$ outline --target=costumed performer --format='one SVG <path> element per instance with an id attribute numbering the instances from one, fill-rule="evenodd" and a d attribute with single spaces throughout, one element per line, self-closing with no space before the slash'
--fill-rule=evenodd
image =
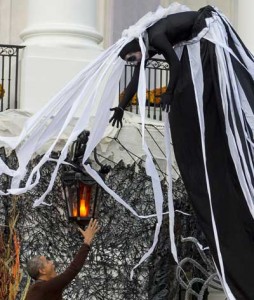
<path id="1" fill-rule="evenodd" d="M 246 300 L 254 300 L 254 287 L 252 273 L 254 266 L 254 235 L 253 206 L 253 152 L 252 119 L 254 107 L 254 95 L 253 72 L 254 62 L 253 57 L 241 41 L 225 17 L 210 5 L 197 11 L 190 11 L 168 15 L 147 28 L 143 35 L 143 39 L 146 49 L 146 60 L 157 54 L 162 54 L 170 66 L 170 79 L 166 93 L 162 95 L 162 107 L 168 111 L 170 106 L 169 117 L 174 150 L 179 169 L 202 230 L 205 234 L 217 268 L 220 274 L 225 276 L 223 283 L 225 291 L 229 299 Z M 119 106 L 111 109 L 114 113 L 111 119 L 112 125 L 122 125 L 122 121 L 124 110 L 138 89 L 142 55 L 139 39 L 134 39 L 121 50 L 120 55 L 122 59 L 136 63 L 134 74 L 125 91 L 124 97 Z"/>

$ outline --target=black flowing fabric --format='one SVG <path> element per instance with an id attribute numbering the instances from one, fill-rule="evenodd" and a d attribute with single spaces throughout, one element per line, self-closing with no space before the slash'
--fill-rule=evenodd
<path id="1" fill-rule="evenodd" d="M 148 28 L 144 35 L 146 44 L 146 55 L 150 58 L 156 53 L 162 54 L 170 66 L 170 80 L 165 94 L 166 104 L 171 104 L 169 116 L 173 145 L 176 158 L 183 180 L 200 224 L 206 236 L 224 287 L 225 292 L 230 300 L 254 300 L 254 281 L 252 277 L 252 270 L 254 266 L 254 156 L 254 141 L 253 137 L 254 127 L 254 59 L 235 32 L 225 17 L 216 9 L 210 6 L 206 6 L 197 12 L 188 11 L 169 15 L 160 19 Z M 126 89 L 124 98 L 119 105 L 123 110 L 137 89 L 141 64 L 137 64 L 131 81 Z M 125 47 L 129 52 L 132 48 L 130 42 Z M 138 47 L 133 47 L 133 51 L 137 51 Z"/>
<path id="2" fill-rule="evenodd" d="M 252 273 L 254 268 L 254 222 L 242 191 L 228 145 L 228 139 L 225 128 L 225 121 L 220 90 L 215 44 L 205 39 L 200 39 L 200 52 L 202 64 L 204 83 L 203 104 L 205 128 L 206 163 L 210 186 L 212 206 L 216 224 L 226 280 L 236 300 L 254 300 L 254 282 Z M 204 162 L 202 151 L 200 127 L 199 123 L 189 56 L 187 46 L 184 46 L 181 58 L 181 72 L 182 76 L 170 110 L 170 123 L 175 154 L 181 174 L 201 227 L 205 234 L 218 269 L 220 270 L 211 217 L 211 213 L 205 175 Z M 253 79 L 243 66 L 231 55 L 234 70 L 250 103 L 254 101 L 254 90 Z M 194 35 L 203 29 L 205 14 L 201 15 L 197 25 L 193 27 Z M 233 41 L 229 35 L 229 44 L 236 56 L 240 58 Z M 239 131 L 240 138 L 243 138 L 240 122 L 236 121 Z M 247 149 L 242 150 L 247 153 Z"/>

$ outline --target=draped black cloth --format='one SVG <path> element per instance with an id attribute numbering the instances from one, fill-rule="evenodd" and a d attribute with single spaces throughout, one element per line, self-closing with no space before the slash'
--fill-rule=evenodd
<path id="1" fill-rule="evenodd" d="M 249 300 L 254 299 L 254 284 L 252 273 L 254 265 L 254 223 L 239 182 L 229 149 L 225 126 L 217 67 L 217 58 L 215 52 L 215 45 L 206 39 L 202 39 L 200 52 L 204 77 L 203 105 L 205 125 L 206 164 L 210 183 L 212 204 L 216 223 L 226 279 L 233 294 L 237 300 Z M 187 48 L 185 46 L 181 59 L 181 73 L 183 77 L 179 83 L 181 92 L 174 95 L 174 100 L 171 106 L 170 115 L 170 122 L 174 149 L 177 161 L 181 174 L 201 227 L 205 234 L 218 269 L 220 270 L 214 237 L 209 200 L 205 178 L 205 174 L 200 135 L 200 128 L 198 118 L 193 84 Z M 248 99 L 253 102 L 254 98 L 254 89 L 253 80 L 244 67 L 231 56 L 235 73 L 240 80 Z M 202 11 L 194 30 L 193 36 L 203 28 L 203 21 L 209 11 Z M 229 42 L 236 55 L 240 57 L 229 34 Z"/>
<path id="2" fill-rule="evenodd" d="M 221 274 L 221 265 L 218 260 L 221 253 L 224 269 L 225 279 L 233 295 L 229 299 L 246 300 L 254 300 L 254 281 L 252 277 L 252 271 L 254 267 L 254 223 L 250 208 L 247 204 L 246 189 L 251 193 L 253 182 L 253 152 L 252 148 L 253 136 L 247 115 L 243 108 L 243 95 L 247 98 L 249 109 L 253 115 L 254 107 L 254 89 L 253 78 L 250 71 L 245 63 L 246 59 L 254 66 L 254 61 L 252 56 L 223 16 L 210 5 L 196 12 L 188 12 L 171 15 L 157 22 L 147 30 L 149 40 L 148 53 L 149 58 L 155 53 L 162 53 L 171 66 L 171 77 L 167 91 L 170 98 L 171 107 L 169 115 L 173 146 L 178 166 L 201 227 L 206 237 L 217 267 Z M 193 72 L 188 45 L 194 43 L 200 43 L 200 57 L 203 74 L 203 92 L 202 99 L 203 103 L 205 152 L 206 159 L 204 160 L 201 138 L 202 134 L 197 105 Z M 219 30 L 223 27 L 224 36 L 222 43 L 227 43 L 228 49 L 223 49 L 221 57 L 216 44 L 204 35 L 199 36 L 205 29 L 210 30 L 207 21 L 210 17 L 220 21 Z M 136 91 L 138 84 L 139 64 L 135 70 L 134 75 L 126 91 L 125 98 L 120 105 L 123 109 Z M 238 137 L 236 155 L 240 156 L 240 166 L 241 172 L 237 172 L 232 156 L 233 148 L 229 146 L 229 140 L 234 143 Z M 180 63 L 175 57 L 170 46 L 177 46 L 183 41 L 187 43 L 181 45 Z M 211 208 L 212 207 L 219 240 L 219 250 L 215 240 L 214 227 L 212 223 Z M 206 174 L 207 169 L 211 198 L 210 204 Z M 236 79 L 236 83 L 229 81 L 232 71 Z M 234 92 L 243 89 L 243 94 L 237 97 Z M 228 78 L 221 76 L 224 65 Z M 224 82 L 227 87 L 226 95 L 222 90 Z M 243 189 L 243 184 L 246 180 L 248 187 Z M 229 107 L 229 113 L 225 109 L 225 102 Z M 236 36 L 239 40 L 238 46 L 235 40 Z M 240 184 L 240 174 L 244 174 Z M 239 44 L 243 52 L 239 53 Z M 231 130 L 233 138 L 228 135 Z M 243 156 L 239 155 L 242 148 Z M 236 107 L 241 104 L 240 110 Z M 229 60 L 226 59 L 229 52 Z"/>

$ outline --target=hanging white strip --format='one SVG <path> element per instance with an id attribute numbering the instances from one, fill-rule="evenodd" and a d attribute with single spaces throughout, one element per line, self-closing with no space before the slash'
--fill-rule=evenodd
<path id="1" fill-rule="evenodd" d="M 227 31 L 226 31 L 223 23 L 219 16 L 215 15 L 213 16 L 215 17 L 206 19 L 207 28 L 204 28 L 198 35 L 198 36 L 189 41 L 181 43 L 180 45 L 191 44 L 203 38 L 208 40 L 212 43 L 217 45 L 224 49 L 229 53 L 247 70 L 248 70 L 246 66 L 240 61 L 233 51 L 228 45 L 227 40 Z M 215 36 L 215 30 L 219 35 L 220 36 Z"/>
<path id="2" fill-rule="evenodd" d="M 254 63 L 254 56 L 246 47 L 246 49 L 248 52 L 249 56 L 248 56 L 240 41 L 232 29 L 231 24 L 226 16 L 215 7 L 214 8 L 218 14 L 226 23 L 230 33 L 234 41 L 235 45 L 238 49 L 245 63 L 250 71 L 250 73 L 254 75 L 253 70 L 254 72 L 254 67 L 252 63 L 253 61 Z"/>
<path id="3" fill-rule="evenodd" d="M 48 134 L 44 141 L 53 138 L 56 130 L 50 123 L 54 118 L 60 122 L 57 128 L 59 131 L 65 119 L 60 112 L 66 105 L 72 105 L 83 86 L 90 78 L 94 74 L 99 74 L 98 71 L 101 65 L 107 62 L 107 57 L 116 49 L 123 46 L 124 41 L 122 40 L 116 44 L 108 50 L 91 65 L 81 72 L 56 95 L 50 102 L 46 104 L 44 108 L 27 121 L 21 133 L 18 137 L 14 137 L 10 138 L 6 137 L 0 137 L 0 141 L 7 144 L 10 148 L 15 149 L 20 143 L 22 148 L 26 148 L 26 154 L 22 156 L 17 155 L 20 165 L 16 171 L 14 171 L 15 176 L 22 176 L 24 171 L 24 165 L 31 157 L 29 149 L 34 148 L 34 144 L 36 141 L 38 132 L 44 132 L 46 127 L 48 131 Z M 0 174 L 3 172 L 8 174 L 8 172 L 14 172 L 6 164 L 1 162 L 0 169 Z"/>
<path id="4" fill-rule="evenodd" d="M 244 137 L 249 133 L 245 131 L 245 126 L 243 118 L 243 113 L 241 107 L 241 101 L 240 94 L 238 90 L 238 86 L 236 80 L 236 76 L 234 72 L 230 55 L 226 52 L 224 52 L 227 64 L 229 77 L 228 82 L 229 86 L 228 87 L 228 93 L 229 97 L 228 98 L 231 104 L 230 106 L 231 110 L 230 111 L 232 118 L 233 123 L 236 142 L 237 147 L 239 152 L 242 163 L 242 169 L 245 176 L 247 185 L 251 195 L 252 199 L 254 195 L 254 189 L 252 185 L 251 174 L 250 176 L 249 166 L 251 169 L 253 175 L 254 173 L 253 163 L 252 161 L 247 144 L 247 140 L 245 138 L 246 149 L 247 147 L 247 153 L 249 160 L 249 164 L 247 163 L 242 144 L 236 123 L 235 112 L 233 108 L 234 104 L 237 109 L 238 117 L 239 117 L 244 134 Z M 253 201 L 249 210 L 254 211 Z M 233 96 L 232 94 L 233 91 Z"/>
<path id="5" fill-rule="evenodd" d="M 18 137 L 8 137 L 0 136 L 0 141 L 4 143 L 12 149 L 15 149 L 19 143 L 23 141 L 25 137 L 28 137 L 32 130 L 40 124 L 44 123 L 45 119 L 54 111 L 57 111 L 68 102 L 68 98 L 65 94 L 73 93 L 82 85 L 84 81 L 88 80 L 92 74 L 97 71 L 101 64 L 107 62 L 107 59 L 110 54 L 115 48 L 119 48 L 119 45 L 123 46 L 127 42 L 123 39 L 120 39 L 117 43 L 112 46 L 105 51 L 91 64 L 90 64 L 76 75 L 65 87 L 61 90 L 48 102 L 47 102 L 43 108 L 27 120 L 21 133 Z M 71 102 L 75 100 L 76 99 L 71 99 Z"/>
<path id="6" fill-rule="evenodd" d="M 119 57 L 117 62 L 113 66 L 113 70 L 112 74 L 106 76 L 114 77 L 114 80 L 110 80 L 110 81 L 105 88 L 100 99 L 100 102 L 97 109 L 95 117 L 94 117 L 96 121 L 93 125 L 92 129 L 91 129 L 89 138 L 87 143 L 86 150 L 83 157 L 83 164 L 87 160 L 96 146 L 102 138 L 109 121 L 109 117 L 111 113 L 109 108 L 111 107 L 116 95 L 117 95 L 118 87 L 115 83 L 117 80 L 120 81 L 120 79 L 124 65 L 122 60 Z M 122 66 L 119 69 L 119 63 Z M 86 118 L 86 114 L 82 117 Z"/>
<path id="7" fill-rule="evenodd" d="M 243 110 L 246 120 L 246 121 L 250 127 L 253 133 L 254 131 L 254 114 L 252 108 L 251 108 L 247 98 L 238 79 L 237 80 L 237 85 L 240 96 L 239 97 L 239 101 L 241 105 L 241 109 Z M 249 135 L 250 134 L 246 135 L 249 136 Z"/>
<path id="8" fill-rule="evenodd" d="M 218 62 L 218 66 L 219 80 L 221 96 L 224 112 L 226 132 L 228 138 L 228 142 L 231 156 L 234 163 L 238 178 L 245 198 L 251 213 L 253 216 L 252 205 L 252 198 L 250 192 L 246 183 L 246 180 L 242 168 L 240 158 L 238 152 L 236 143 L 235 138 L 231 129 L 228 116 L 229 110 L 228 112 L 227 96 L 228 98 L 227 89 L 227 84 L 229 87 L 230 83 L 226 82 L 227 74 L 224 64 L 223 59 L 223 52 L 220 47 L 216 48 L 216 54 Z"/>
<path id="9" fill-rule="evenodd" d="M 160 231 L 161 223 L 162 225 L 163 201 L 163 195 L 160 181 L 159 176 L 153 161 L 152 156 L 148 147 L 145 140 L 145 115 L 146 93 L 146 88 L 145 65 L 144 67 L 145 59 L 145 55 L 146 51 L 144 43 L 141 35 L 139 38 L 139 42 L 142 54 L 142 58 L 139 77 L 138 96 L 140 112 L 142 124 L 142 146 L 144 151 L 146 155 L 146 159 L 145 166 L 147 175 L 151 177 L 154 195 L 155 201 L 155 205 L 157 217 L 157 224 L 155 232 L 153 244 L 147 253 L 142 257 L 137 265 L 133 269 L 131 275 L 132 279 L 134 269 L 138 267 L 142 262 L 146 260 L 149 255 L 153 252 L 158 240 L 158 236 Z"/>
<path id="10" fill-rule="evenodd" d="M 98 115 L 98 111 L 105 113 L 104 119 L 107 118 L 107 123 L 101 121 L 103 120 L 102 118 L 98 119 L 102 122 L 98 122 L 92 129 L 84 156 L 85 157 L 89 151 L 89 145 L 97 144 L 94 137 L 94 131 L 99 128 L 99 139 L 101 139 L 108 123 L 109 115 L 110 113 L 109 108 L 114 100 L 118 90 L 118 86 L 115 85 L 115 79 L 119 80 L 122 72 L 121 64 L 123 68 L 123 63 L 120 58 L 118 58 L 116 53 L 112 55 L 112 61 L 109 61 L 108 65 L 106 66 L 106 70 L 101 71 L 96 83 L 101 82 L 105 76 L 106 72 L 108 77 L 106 80 L 110 79 L 114 79 L 111 84 L 107 83 L 104 88 L 104 94 L 102 90 L 103 95 L 97 113 Z M 93 92 L 92 95 L 91 104 L 89 100 L 83 111 L 71 133 L 62 151 L 60 156 L 55 170 L 59 168 L 60 164 L 64 162 L 64 160 L 67 156 L 68 148 L 72 142 L 83 130 L 87 126 L 93 107 L 93 103 L 96 98 L 96 93 Z M 53 187 L 54 179 L 56 174 L 55 172 L 51 179 L 50 184 L 47 190 L 40 198 L 35 201 L 35 206 L 40 205 L 44 201 L 45 197 L 52 188 Z M 105 109 L 105 104 L 102 103 L 105 103 L 110 106 Z M 99 92 L 99 89 L 91 89 L 94 91 Z M 105 97 L 107 100 L 111 98 L 111 104 L 110 101 L 105 101 Z M 92 83 L 94 80 L 92 77 L 91 79 Z M 86 92 L 90 92 L 87 89 Z M 91 151 L 94 149 L 93 147 Z"/>
<path id="11" fill-rule="evenodd" d="M 116 201 L 122 205 L 128 210 L 135 216 L 141 219 L 147 219 L 153 217 L 157 217 L 157 215 L 156 214 L 148 215 L 140 215 L 136 212 L 134 208 L 133 208 L 117 194 L 111 189 L 107 186 L 100 176 L 97 171 L 95 171 L 89 164 L 85 164 L 84 167 L 87 173 L 100 184 L 103 189 L 113 197 Z"/>
<path id="12" fill-rule="evenodd" d="M 212 205 L 210 186 L 209 179 L 206 162 L 205 132 L 205 126 L 203 110 L 203 96 L 204 82 L 203 77 L 202 64 L 200 54 L 200 43 L 195 43 L 187 46 L 189 57 L 191 69 L 191 73 L 194 86 L 195 97 L 196 101 L 201 137 L 202 153 L 203 157 L 205 174 L 207 189 L 209 200 L 211 215 L 212 224 L 214 235 L 215 242 L 216 246 L 221 273 L 223 284 L 225 288 L 225 291 L 229 299 L 230 300 L 236 300 L 232 293 L 226 281 L 224 268 L 223 261 L 221 253 L 220 246 L 216 224 L 213 209 L 213 203 Z"/>
<path id="13" fill-rule="evenodd" d="M 245 175 L 242 168 L 240 157 L 238 152 L 238 148 L 240 148 L 240 145 L 237 145 L 237 142 L 231 129 L 228 117 L 228 106 L 227 102 L 228 96 L 231 93 L 230 88 L 231 83 L 229 81 L 227 73 L 227 68 L 225 59 L 224 55 L 224 51 L 232 54 L 227 45 L 225 39 L 225 37 L 221 31 L 221 24 L 217 27 L 215 22 L 205 37 L 207 39 L 215 44 L 216 53 L 218 66 L 219 80 L 221 96 L 224 111 L 226 130 L 231 155 L 233 160 L 240 184 L 244 194 L 247 204 L 252 215 L 254 218 L 253 204 L 253 200 L 248 186 L 246 180 Z M 234 89 L 238 89 L 235 86 Z"/>
<path id="14" fill-rule="evenodd" d="M 34 126 L 39 124 L 39 130 L 43 131 L 45 128 L 49 135 L 45 135 L 45 140 L 51 137 L 50 132 L 50 126 L 44 121 L 53 118 L 53 125 L 57 128 L 52 128 L 52 132 L 57 132 L 58 134 L 53 143 L 45 154 L 41 162 L 42 163 L 48 160 L 49 156 L 60 137 L 63 131 L 67 126 L 74 115 L 76 109 L 77 111 L 80 101 L 86 100 L 86 106 L 93 104 L 84 96 L 91 94 L 90 90 L 97 90 L 95 89 L 91 89 L 91 84 L 95 84 L 92 82 L 101 82 L 96 80 L 101 76 L 101 68 L 108 68 L 108 63 L 111 63 L 112 52 L 115 58 L 122 44 L 117 43 L 112 50 L 111 53 L 107 53 L 107 61 L 103 55 L 101 62 L 95 64 L 97 68 L 91 67 L 92 73 L 85 74 L 84 79 L 77 76 L 71 86 L 71 88 L 75 91 L 75 95 L 72 91 L 73 98 L 68 96 L 68 90 L 64 89 L 64 96 L 61 91 L 56 98 L 55 96 L 55 101 L 51 101 L 51 105 L 47 105 L 39 114 L 44 117 L 39 121 L 35 125 L 30 123 L 31 126 L 26 125 L 27 133 L 30 138 L 26 138 L 20 149 L 26 149 L 19 153 L 19 149 L 17 150 L 19 162 L 21 161 L 20 165 L 23 167 L 27 165 L 22 161 L 28 161 L 31 156 L 32 151 L 29 149 L 36 149 L 36 144 L 38 132 L 38 127 Z M 19 167 L 16 177 L 23 175 Z M 62 113 L 63 109 L 65 113 L 68 111 L 68 117 Z M 31 188 L 35 185 L 29 187 L 29 182 L 26 186 L 27 189 Z M 86 120 L 88 121 L 90 114 L 88 112 Z M 89 107 L 87 112 L 91 111 L 91 107 Z M 58 108 L 58 112 L 55 112 L 56 108 Z M 54 119 L 59 122 L 54 123 Z M 40 139 L 38 143 L 42 143 Z M 31 173 L 35 173 L 35 169 Z M 12 189 L 8 192 L 12 193 Z M 35 130 L 36 134 L 33 134 Z M 76 138 L 75 136 L 72 141 Z"/>
<path id="15" fill-rule="evenodd" d="M 62 123 L 59 123 L 58 131 L 58 135 L 48 150 L 38 164 L 33 169 L 27 181 L 25 188 L 20 189 L 19 193 L 31 188 L 35 184 L 31 185 L 32 178 L 36 171 L 37 173 L 37 178 L 36 183 L 38 182 L 39 174 L 39 170 L 42 165 L 49 159 L 50 155 L 54 148 L 57 142 L 60 138 L 63 132 L 70 122 L 71 121 L 84 98 L 87 100 L 84 109 L 84 113 L 86 117 L 85 121 L 80 129 L 80 132 L 75 132 L 75 135 L 70 135 L 63 149 L 58 161 L 62 161 L 66 158 L 67 152 L 67 148 L 76 138 L 79 133 L 83 130 L 84 126 L 87 126 L 88 121 L 91 114 L 92 108 L 94 101 L 95 96 L 94 92 L 90 92 L 92 86 L 93 86 L 96 79 L 96 75 L 94 74 L 90 78 L 88 82 L 82 87 L 81 91 L 79 91 L 78 95 L 75 99 L 71 107 L 67 107 L 67 111 L 64 109 L 65 114 L 64 115 L 64 119 L 60 116 L 62 113 L 61 109 L 58 113 L 56 117 L 57 120 L 62 119 Z M 97 74 L 97 80 L 101 80 L 101 76 L 104 74 L 99 67 L 99 77 Z M 24 156 L 29 150 L 29 144 L 23 152 Z M 8 191 L 13 193 L 16 187 L 12 185 L 11 189 Z M 22 157 L 18 151 L 18 157 Z M 43 196 L 40 198 L 44 198 L 44 194 Z M 65 115 L 68 112 L 67 116 Z M 87 95 L 87 97 L 84 96 Z"/>
<path id="16" fill-rule="evenodd" d="M 229 22 L 225 16 L 224 15 L 220 15 L 223 19 L 228 25 L 228 29 L 236 47 L 240 54 L 246 66 L 248 71 L 254 80 L 254 59 L 252 54 L 248 51 L 248 54 L 246 52 L 238 38 L 235 34 L 231 27 Z M 247 98 L 246 97 L 238 80 L 237 84 L 240 95 L 239 99 L 241 104 L 242 108 L 244 111 L 247 121 L 253 132 L 254 132 L 254 118 L 253 111 L 251 108 Z M 248 55 L 249 53 L 252 57 L 252 60 Z"/>
<path id="17" fill-rule="evenodd" d="M 164 129 L 165 143 L 167 162 L 167 173 L 168 193 L 168 199 L 169 219 L 169 231 L 171 247 L 171 251 L 175 261 L 178 263 L 177 248 L 176 249 L 174 230 L 175 217 L 174 210 L 174 205 L 172 191 L 172 171 L 171 150 L 171 138 L 170 125 L 167 111 L 163 113 L 164 119 Z"/>

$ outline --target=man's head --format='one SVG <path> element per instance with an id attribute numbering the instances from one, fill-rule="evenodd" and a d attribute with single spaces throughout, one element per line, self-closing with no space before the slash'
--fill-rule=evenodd
<path id="1" fill-rule="evenodd" d="M 124 60 L 130 62 L 140 62 L 142 57 L 141 51 L 138 40 L 136 39 L 134 39 L 123 47 L 119 54 L 120 57 Z"/>
<path id="2" fill-rule="evenodd" d="M 36 280 L 40 279 L 47 280 L 48 280 L 55 277 L 56 275 L 54 263 L 50 260 L 49 260 L 44 256 L 35 256 L 29 261 L 28 262 L 27 267 L 27 271 L 30 276 L 31 277 Z"/>

